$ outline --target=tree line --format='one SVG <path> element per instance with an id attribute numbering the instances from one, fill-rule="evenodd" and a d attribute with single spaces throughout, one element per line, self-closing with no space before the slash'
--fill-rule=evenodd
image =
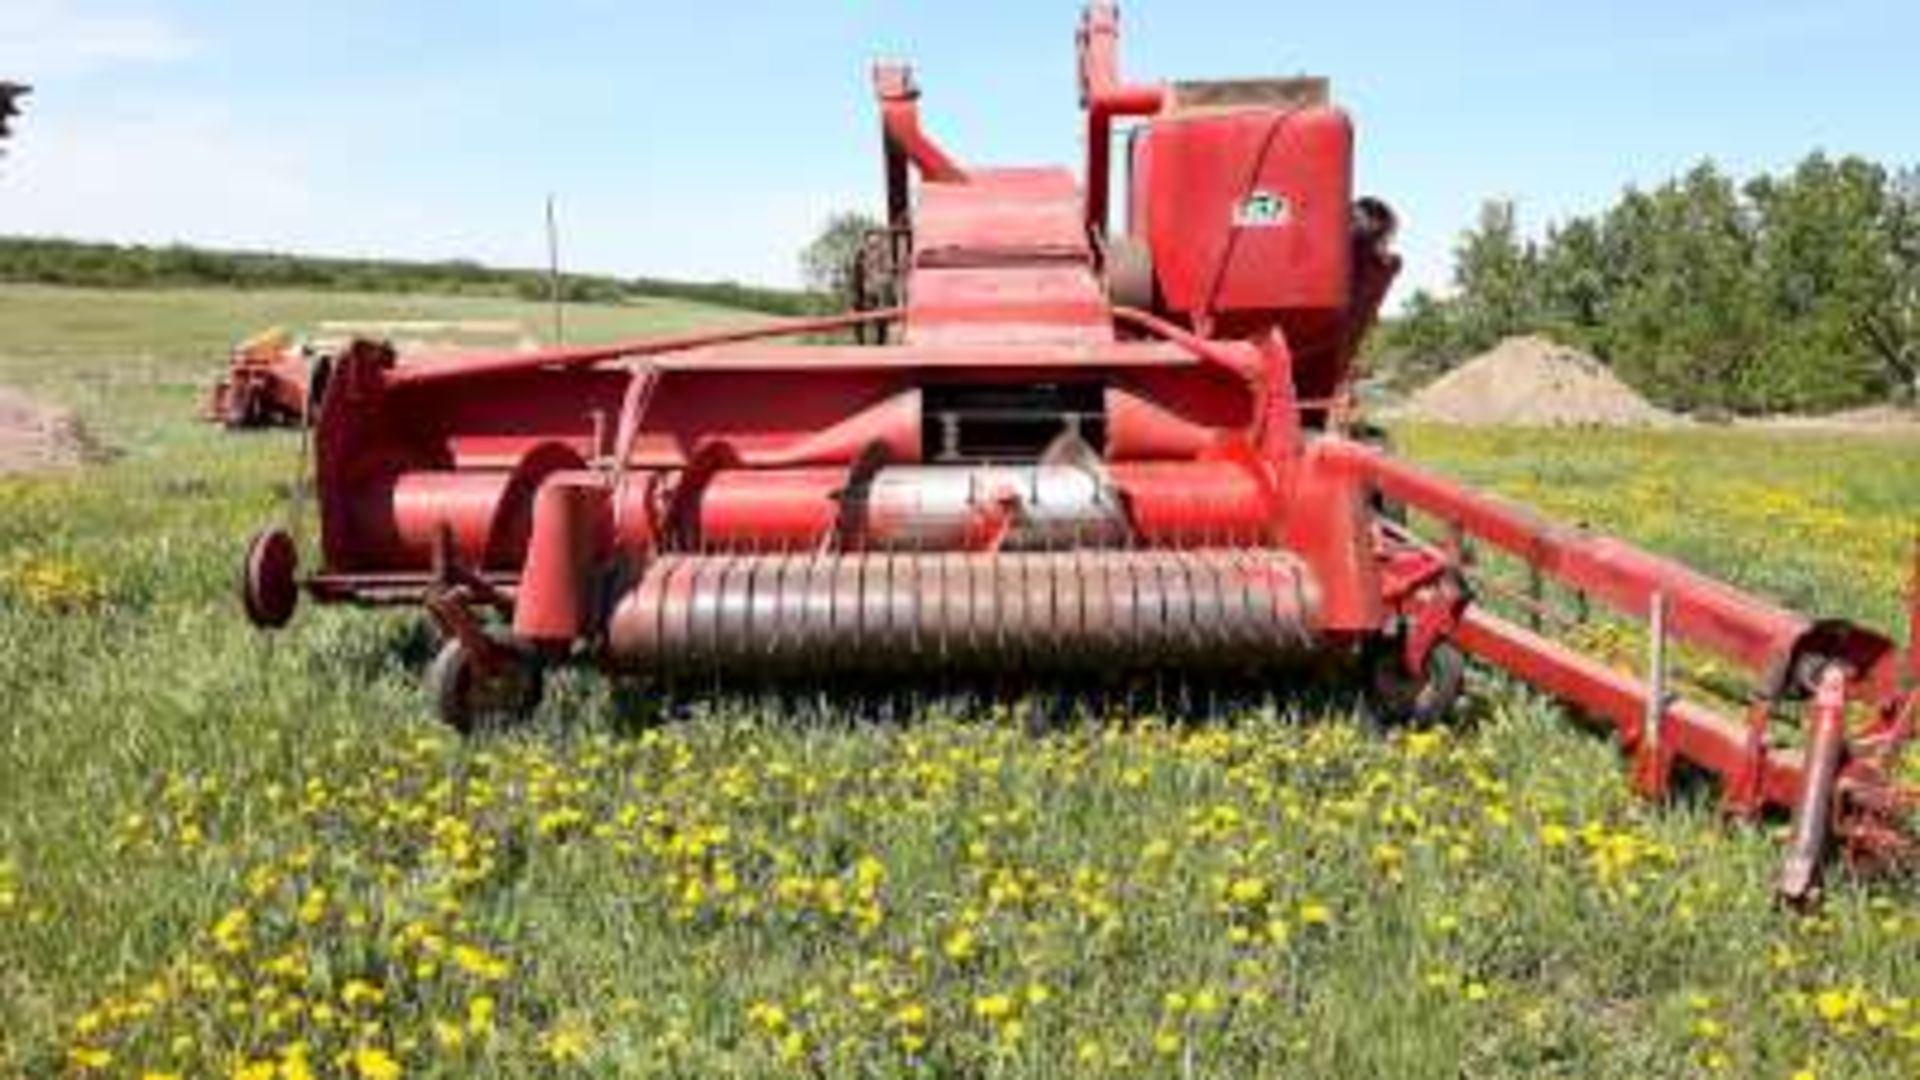
<path id="1" fill-rule="evenodd" d="M 1590 352 L 1655 401 L 1679 409 L 1736 412 L 1823 410 L 1920 397 L 1920 169 L 1893 170 L 1857 157 L 1813 155 L 1783 173 L 1738 181 L 1709 161 L 1649 191 L 1629 189 L 1605 211 L 1554 224 L 1538 239 L 1522 233 L 1512 201 L 1489 202 L 1457 245 L 1450 293 L 1416 292 L 1381 336 L 1374 355 L 1406 382 L 1429 378 L 1511 334 L 1539 332 Z"/>
<path id="2" fill-rule="evenodd" d="M 23 237 L 0 237 L 0 281 L 108 288 L 215 287 L 250 289 L 291 288 L 335 291 L 476 294 L 546 300 L 552 285 L 545 270 L 496 268 L 464 260 L 428 262 L 317 257 L 274 253 L 214 250 L 181 245 L 143 246 Z M 822 301 L 809 292 L 746 285 L 730 281 L 706 282 L 569 273 L 562 275 L 562 296 L 569 302 L 618 303 L 647 298 L 672 298 L 783 315 L 798 315 L 818 310 Z"/>

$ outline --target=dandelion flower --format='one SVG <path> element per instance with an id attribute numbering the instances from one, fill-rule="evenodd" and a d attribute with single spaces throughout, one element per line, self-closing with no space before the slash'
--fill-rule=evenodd
<path id="1" fill-rule="evenodd" d="M 398 1080 L 402 1075 L 401 1066 L 386 1050 L 376 1047 L 362 1047 L 351 1050 L 350 1059 L 355 1074 L 363 1080 Z"/>

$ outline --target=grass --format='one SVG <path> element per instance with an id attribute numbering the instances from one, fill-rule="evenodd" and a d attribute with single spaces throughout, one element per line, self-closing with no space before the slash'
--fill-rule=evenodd
<path id="1" fill-rule="evenodd" d="M 1062 722 L 1030 703 L 889 702 L 857 713 L 760 698 L 678 702 L 662 723 L 639 725 L 594 677 L 561 677 L 535 725 L 465 745 L 434 727 L 417 687 L 426 644 L 410 617 L 307 608 L 283 636 L 257 637 L 238 615 L 231 584 L 241 541 L 278 512 L 296 457 L 289 437 L 223 435 L 190 417 L 227 340 L 264 322 L 399 315 L 384 298 L 258 294 L 106 294 L 0 289 L 0 379 L 70 403 L 127 455 L 106 467 L 0 482 L 0 1075 L 387 1076 L 711 1075 L 1160 1076 L 1891 1076 L 1920 1070 L 1920 917 L 1902 886 L 1844 882 L 1816 919 L 1779 912 L 1765 892 L 1779 853 L 1770 830 L 1726 827 L 1704 803 L 1650 808 L 1628 794 L 1614 750 L 1541 701 L 1485 678 L 1456 728 L 1368 735 L 1341 702 L 1289 698 L 1201 707 L 1151 693 Z M 1908 444 L 1746 434 L 1465 433 L 1404 431 L 1408 452 L 1447 471 L 1628 533 L 1811 607 L 1891 621 L 1902 543 L 1918 523 L 1920 464 Z M 575 312 L 584 335 L 678 326 L 708 313 L 679 306 Z M 501 304 L 407 300 L 420 317 L 501 317 Z"/>
<path id="2" fill-rule="evenodd" d="M 328 320 L 517 320 L 542 339 L 550 336 L 552 314 L 549 305 L 501 298 L 293 291 L 155 290 L 123 291 L 0 284 L 0 382 L 72 405 L 123 450 L 172 450 L 198 431 L 192 406 L 202 398 L 235 341 L 276 324 L 297 331 Z M 622 305 L 570 305 L 565 320 L 569 341 L 590 342 L 764 317 L 685 301 L 660 300 Z"/>

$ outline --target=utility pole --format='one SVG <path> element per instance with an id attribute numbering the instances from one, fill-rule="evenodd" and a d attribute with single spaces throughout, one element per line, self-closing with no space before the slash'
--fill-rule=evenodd
<path id="1" fill-rule="evenodd" d="M 553 329 L 553 344 L 565 344 L 565 333 L 562 279 L 560 271 L 558 236 L 554 196 L 550 192 L 546 200 L 546 224 L 549 260 L 550 282 L 550 297 L 552 305 Z"/>

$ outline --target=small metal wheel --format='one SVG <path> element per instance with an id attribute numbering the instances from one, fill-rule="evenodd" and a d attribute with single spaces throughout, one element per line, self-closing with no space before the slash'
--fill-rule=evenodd
<path id="1" fill-rule="evenodd" d="M 1376 720 L 1386 724 L 1428 725 L 1445 720 L 1460 696 L 1464 683 L 1465 660 L 1458 648 L 1449 642 L 1439 642 L 1429 650 L 1423 670 L 1416 673 L 1408 670 L 1399 642 L 1388 638 L 1379 642 L 1363 657 L 1369 706 Z"/>
<path id="2" fill-rule="evenodd" d="M 544 668 L 533 651 L 513 641 L 494 640 L 494 656 L 483 664 L 458 637 L 448 637 L 428 669 L 425 682 L 438 718 L 463 734 L 503 728 L 529 718 L 539 704 L 544 692 Z"/>
<path id="3" fill-rule="evenodd" d="M 297 548 L 290 534 L 284 528 L 272 527 L 257 532 L 249 542 L 240 581 L 243 605 L 250 622 L 261 630 L 282 628 L 290 621 L 298 602 L 297 565 Z"/>

